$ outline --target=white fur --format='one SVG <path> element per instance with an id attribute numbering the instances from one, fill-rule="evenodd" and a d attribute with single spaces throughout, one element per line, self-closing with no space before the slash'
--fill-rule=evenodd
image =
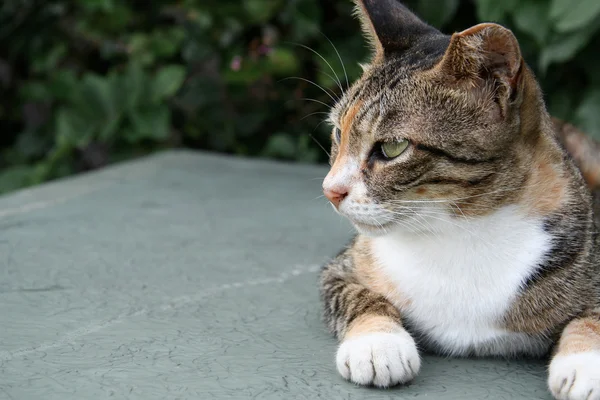
<path id="1" fill-rule="evenodd" d="M 549 250 L 551 237 L 543 230 L 542 222 L 525 216 L 514 205 L 500 209 L 489 216 L 470 219 L 464 218 L 436 217 L 427 221 L 423 220 L 422 225 L 430 227 L 430 232 L 416 232 L 396 229 L 391 233 L 373 238 L 373 253 L 385 275 L 398 286 L 398 291 L 409 301 L 408 305 L 398 305 L 411 328 L 423 336 L 424 343 L 439 351 L 449 354 L 464 355 L 471 353 L 482 355 L 492 354 L 507 355 L 525 351 L 531 354 L 540 354 L 547 350 L 548 343 L 533 339 L 524 334 L 510 332 L 502 328 L 501 320 L 517 296 L 521 286 L 536 270 L 545 253 Z"/>
<path id="2" fill-rule="evenodd" d="M 346 379 L 361 385 L 374 385 L 380 387 L 389 387 L 401 383 L 405 383 L 413 379 L 419 371 L 421 362 L 414 340 L 406 331 L 402 330 L 394 333 L 369 333 L 342 341 L 337 353 L 336 362 L 339 373 Z"/>
<path id="3" fill-rule="evenodd" d="M 342 166 L 342 167 L 334 172 L 330 171 L 323 181 L 323 188 L 327 190 L 334 190 L 340 188 L 350 189 L 355 185 L 359 174 L 359 164 L 357 160 L 353 159 L 348 159 Z"/>
<path id="4" fill-rule="evenodd" d="M 600 351 L 594 352 L 585 352 L 567 355 L 558 355 L 552 359 L 549 369 L 548 385 L 555 398 L 559 400 L 600 400 Z"/>

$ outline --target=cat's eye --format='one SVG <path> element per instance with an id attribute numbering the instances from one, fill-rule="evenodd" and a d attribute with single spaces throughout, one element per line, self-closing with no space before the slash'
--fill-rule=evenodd
<path id="1" fill-rule="evenodd" d="M 409 142 L 406 138 L 401 140 L 392 142 L 385 142 L 381 144 L 381 150 L 382 154 L 385 158 L 390 159 L 394 158 L 398 156 L 404 152 L 408 146 Z"/>
<path id="2" fill-rule="evenodd" d="M 338 127 L 334 128 L 334 137 L 336 142 L 339 143 L 340 143 L 341 139 L 341 131 Z"/>

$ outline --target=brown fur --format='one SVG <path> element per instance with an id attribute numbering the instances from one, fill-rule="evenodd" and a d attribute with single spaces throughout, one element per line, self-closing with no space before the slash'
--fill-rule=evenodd
<path id="1" fill-rule="evenodd" d="M 362 316 L 379 316 L 392 319 L 401 327 L 401 320 L 399 311 L 382 295 L 368 289 L 359 282 L 354 271 L 354 264 L 351 245 L 338 254 L 335 263 L 330 263 L 326 268 L 328 274 L 322 274 L 320 285 L 322 295 L 328 298 L 325 307 L 325 314 L 336 318 L 326 318 L 330 330 L 340 338 L 344 337 L 355 320 Z"/>
<path id="2" fill-rule="evenodd" d="M 568 202 L 569 190 L 569 177 L 564 171 L 560 163 L 552 162 L 546 154 L 542 151 L 538 151 L 532 161 L 530 174 L 524 183 L 521 197 L 519 201 L 529 213 L 539 216 L 544 216 L 549 215 L 559 210 L 562 205 Z"/>

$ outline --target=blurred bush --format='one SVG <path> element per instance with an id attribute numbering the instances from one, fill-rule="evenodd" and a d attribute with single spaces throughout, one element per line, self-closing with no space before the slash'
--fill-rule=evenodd
<path id="1" fill-rule="evenodd" d="M 328 141 L 329 129 L 323 121 L 327 107 L 346 85 L 345 72 L 351 82 L 360 74 L 359 61 L 365 61 L 368 54 L 349 0 L 185 0 L 156 2 L 113 0 L 3 0 L 0 11 L 0 192 L 95 168 L 167 147 L 189 147 L 237 154 L 310 162 L 325 162 Z M 600 138 L 600 58 L 596 55 L 600 45 L 600 2 L 596 0 L 407 0 L 406 4 L 435 26 L 447 32 L 458 31 L 482 21 L 497 21 L 513 29 L 522 44 L 524 56 L 540 78 L 552 114 L 574 123 L 587 132 Z"/>

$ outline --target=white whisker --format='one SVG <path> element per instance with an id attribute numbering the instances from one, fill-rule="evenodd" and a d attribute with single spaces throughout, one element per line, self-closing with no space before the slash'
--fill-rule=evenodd
<path id="1" fill-rule="evenodd" d="M 329 114 L 328 112 L 318 111 L 316 112 L 310 113 L 300 119 L 300 121 L 301 121 L 309 117 L 314 115 L 325 114 Z"/>
<path id="2" fill-rule="evenodd" d="M 339 79 L 335 71 L 329 62 L 319 53 L 315 50 L 311 48 L 308 46 L 298 43 L 290 43 L 300 47 L 301 47 L 310 51 L 322 59 L 331 70 L 335 76 L 335 79 L 331 78 L 336 82 L 340 89 L 343 94 L 343 88 Z"/>
<path id="3" fill-rule="evenodd" d="M 337 55 L 341 65 L 342 66 L 346 82 L 347 87 L 349 87 L 349 82 L 347 72 L 343 61 L 340 54 L 337 49 L 333 42 L 322 32 L 320 32 L 328 41 L 332 46 Z"/>
<path id="4" fill-rule="evenodd" d="M 300 100 L 310 101 L 313 102 L 323 105 L 329 109 L 332 107 L 326 103 L 316 99 L 308 98 L 301 98 Z"/>
<path id="5" fill-rule="evenodd" d="M 333 102 L 338 102 L 336 101 L 340 100 L 333 96 L 336 94 L 324 88 L 320 85 L 308 79 L 300 77 L 286 77 L 288 78 L 284 78 L 279 81 L 280 82 L 285 80 L 294 79 L 300 80 L 311 84 L 317 87 L 330 97 Z"/>

